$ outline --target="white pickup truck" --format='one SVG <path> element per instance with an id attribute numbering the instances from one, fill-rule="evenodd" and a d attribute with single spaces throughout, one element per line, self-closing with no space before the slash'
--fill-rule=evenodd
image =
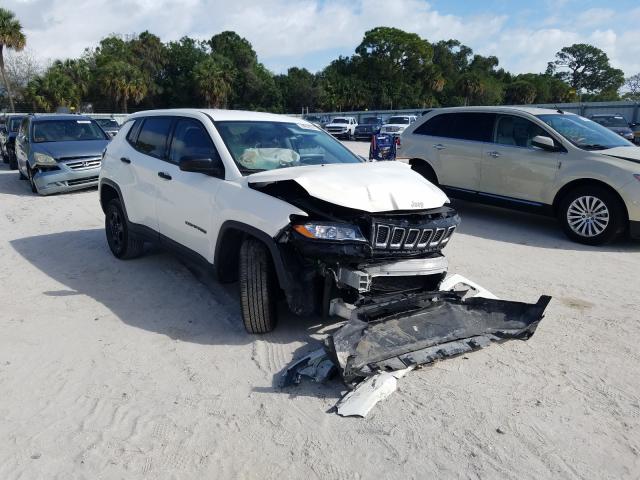
<path id="1" fill-rule="evenodd" d="M 356 119 L 353 117 L 337 117 L 332 119 L 330 123 L 325 126 L 325 130 L 335 137 L 339 138 L 348 139 L 353 139 L 355 135 L 355 130 L 358 124 Z"/>

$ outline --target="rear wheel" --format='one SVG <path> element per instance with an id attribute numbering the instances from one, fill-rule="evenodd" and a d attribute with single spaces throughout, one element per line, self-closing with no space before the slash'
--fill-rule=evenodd
<path id="1" fill-rule="evenodd" d="M 275 272 L 270 254 L 266 246 L 261 242 L 253 238 L 247 238 L 242 244 L 240 251 L 239 266 L 239 275 L 241 310 L 244 326 L 247 332 L 254 334 L 268 333 L 275 329 L 277 322 L 277 315 L 276 306 L 278 287 Z"/>
<path id="2" fill-rule="evenodd" d="M 600 245 L 608 243 L 614 240 L 624 231 L 625 223 L 625 212 L 622 204 L 615 194 L 605 188 L 596 185 L 576 188 L 567 194 L 560 203 L 559 217 L 566 235 L 574 241 L 589 245 Z"/>
<path id="3" fill-rule="evenodd" d="M 112 199 L 107 206 L 105 216 L 105 230 L 109 247 L 115 257 L 121 259 L 131 259 L 140 256 L 143 250 L 144 241 L 132 233 L 126 220 L 122 206 L 119 199 Z"/>

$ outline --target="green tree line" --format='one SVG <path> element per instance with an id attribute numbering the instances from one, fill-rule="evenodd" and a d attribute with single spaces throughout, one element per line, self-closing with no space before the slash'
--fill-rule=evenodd
<path id="1" fill-rule="evenodd" d="M 456 40 L 441 41 L 432 43 L 416 34 L 389 27 L 378 27 L 366 32 L 352 56 L 336 58 L 320 72 L 313 73 L 304 68 L 293 67 L 283 74 L 273 74 L 259 60 L 250 42 L 231 31 L 219 33 L 206 40 L 184 37 L 176 41 L 162 42 L 159 37 L 147 31 L 138 35 L 105 37 L 95 48 L 87 48 L 80 58 L 55 61 L 48 68 L 11 90 L 11 81 L 4 77 L 3 48 L 19 51 L 26 43 L 20 24 L 11 12 L 0 8 L 0 65 L 3 77 L 2 101 L 4 108 L 12 108 L 15 95 L 17 110 L 50 111 L 65 107 L 79 111 L 90 106 L 94 111 L 125 112 L 149 108 L 210 107 L 296 113 L 307 107 L 311 111 L 337 111 L 375 109 L 423 108 L 439 106 L 556 103 L 583 100 L 617 100 L 625 79 L 622 71 L 611 67 L 605 53 L 590 45 L 578 44 L 563 48 L 549 64 L 546 72 L 514 75 L 501 68 L 497 57 L 474 54 L 472 49 Z"/>

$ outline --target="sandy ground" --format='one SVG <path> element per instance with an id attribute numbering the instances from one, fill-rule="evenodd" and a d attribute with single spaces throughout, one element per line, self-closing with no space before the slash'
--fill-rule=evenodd
<path id="1" fill-rule="evenodd" d="M 529 342 L 509 342 L 416 371 L 401 380 L 399 391 L 375 408 L 367 419 L 345 419 L 327 412 L 341 395 L 341 384 L 305 385 L 283 392 L 274 387 L 274 376 L 295 357 L 315 348 L 329 325 L 285 314 L 276 332 L 259 338 L 243 332 L 235 287 L 222 287 L 204 273 L 192 271 L 174 257 L 153 248 L 139 260 L 121 262 L 111 256 L 103 234 L 103 218 L 96 191 L 38 198 L 2 163 L 0 175 L 0 479 L 271 478 L 343 479 L 404 478 L 568 478 L 603 479 L 640 478 L 640 243 L 623 242 L 603 248 L 588 248 L 567 241 L 552 220 L 457 202 L 464 223 L 446 250 L 453 271 L 467 275 L 504 298 L 534 302 L 541 293 L 555 297 L 535 336 Z"/>

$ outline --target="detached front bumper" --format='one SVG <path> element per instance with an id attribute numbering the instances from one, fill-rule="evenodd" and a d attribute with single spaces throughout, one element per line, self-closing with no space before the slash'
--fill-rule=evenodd
<path id="1" fill-rule="evenodd" d="M 78 190 L 97 186 L 101 165 L 95 161 L 87 161 L 87 166 L 83 166 L 80 162 L 58 163 L 56 170 L 37 171 L 33 178 L 40 194 L 47 195 Z"/>

